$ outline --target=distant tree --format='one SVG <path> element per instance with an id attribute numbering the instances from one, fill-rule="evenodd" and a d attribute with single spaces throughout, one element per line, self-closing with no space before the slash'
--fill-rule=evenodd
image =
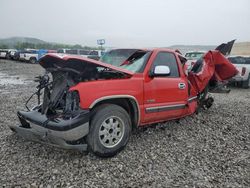
<path id="1" fill-rule="evenodd" d="M 36 48 L 36 45 L 32 43 L 25 42 L 23 43 L 17 43 L 15 46 L 16 49 L 18 49 L 22 50 L 28 48 L 32 48 L 32 49 Z"/>
<path id="2" fill-rule="evenodd" d="M 4 44 L 0 44 L 0 49 L 8 49 L 9 48 L 8 45 Z"/>
<path id="3" fill-rule="evenodd" d="M 82 45 L 76 44 L 71 47 L 74 49 L 82 49 L 84 47 L 80 46 Z"/>
<path id="4" fill-rule="evenodd" d="M 65 49 L 78 49 L 95 50 L 100 48 L 98 47 L 94 47 L 84 46 L 84 47 L 79 44 L 71 45 L 66 44 L 50 43 L 38 43 L 38 44 L 23 42 L 25 43 L 16 43 L 15 48 L 21 50 L 29 48 L 36 49 L 48 49 L 52 50 Z"/>

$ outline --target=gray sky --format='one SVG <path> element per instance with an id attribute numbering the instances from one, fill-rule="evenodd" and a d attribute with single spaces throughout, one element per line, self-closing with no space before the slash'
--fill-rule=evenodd
<path id="1" fill-rule="evenodd" d="M 107 46 L 126 47 L 151 47 L 168 46 L 176 44 L 200 44 L 215 45 L 236 38 L 238 42 L 243 41 L 250 41 L 250 0 L 39 0 L 0 0 L 0 38 L 19 36 L 35 37 L 47 41 L 76 44 L 96 46 L 96 39 L 105 38 Z"/>

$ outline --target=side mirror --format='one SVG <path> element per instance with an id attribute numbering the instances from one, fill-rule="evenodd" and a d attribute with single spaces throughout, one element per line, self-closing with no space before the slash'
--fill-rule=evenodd
<path id="1" fill-rule="evenodd" d="M 169 66 L 161 65 L 157 65 L 159 66 L 156 66 L 152 72 L 151 71 L 149 76 L 152 77 L 167 76 L 171 73 L 170 72 Z"/>

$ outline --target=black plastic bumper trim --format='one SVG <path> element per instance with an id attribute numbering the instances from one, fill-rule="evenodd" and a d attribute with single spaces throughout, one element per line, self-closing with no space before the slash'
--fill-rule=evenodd
<path id="1" fill-rule="evenodd" d="M 45 115 L 44 115 L 37 111 L 31 111 L 27 112 L 23 111 L 18 111 L 17 114 L 20 120 L 21 124 L 25 127 L 30 123 L 26 122 L 29 121 L 35 124 L 45 128 L 57 131 L 65 131 L 70 130 L 79 126 L 87 122 L 89 122 L 89 111 L 87 110 L 82 110 L 77 116 L 71 119 L 65 119 L 67 120 L 58 117 L 50 118 L 49 118 Z"/>

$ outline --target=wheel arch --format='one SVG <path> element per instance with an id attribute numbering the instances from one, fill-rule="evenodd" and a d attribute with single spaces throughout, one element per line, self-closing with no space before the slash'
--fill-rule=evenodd
<path id="1" fill-rule="evenodd" d="M 37 61 L 37 58 L 32 56 L 28 59 L 36 59 Z"/>
<path id="2" fill-rule="evenodd" d="M 135 97 L 128 95 L 113 95 L 111 96 L 107 96 L 99 98 L 92 103 L 89 108 L 92 110 L 99 106 L 103 104 L 115 104 L 120 106 L 126 110 L 131 118 L 132 126 L 132 128 L 135 128 L 139 126 L 140 118 L 140 111 L 139 104 Z"/>

